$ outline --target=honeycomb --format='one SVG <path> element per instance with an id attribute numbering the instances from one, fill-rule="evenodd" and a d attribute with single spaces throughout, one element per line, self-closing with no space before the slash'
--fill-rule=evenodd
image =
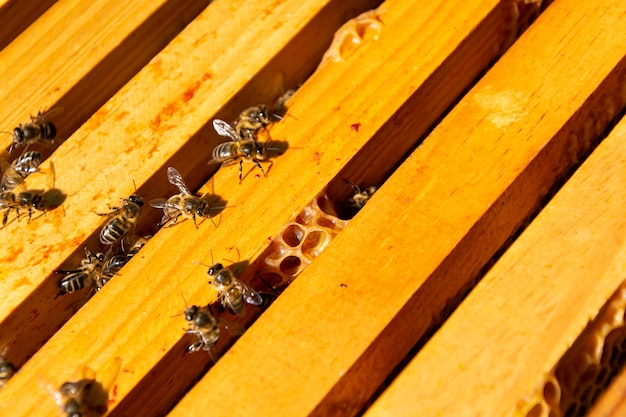
<path id="1" fill-rule="evenodd" d="M 287 223 L 279 233 L 272 239 L 263 261 L 257 271 L 264 279 L 270 282 L 272 286 L 279 287 L 288 285 L 323 251 L 334 237 L 348 224 L 349 220 L 343 220 L 338 217 L 333 204 L 329 199 L 324 189 L 315 198 Z"/>
<path id="2" fill-rule="evenodd" d="M 535 391 L 517 405 L 514 416 L 538 417 L 563 417 L 584 416 L 601 393 L 606 389 L 613 378 L 626 362 L 626 327 L 623 322 L 626 309 L 626 282 L 625 280 L 604 306 L 594 321 L 592 321 Z"/>
<path id="3" fill-rule="evenodd" d="M 350 56 L 364 43 L 370 40 L 377 40 L 380 36 L 383 26 L 377 10 L 370 10 L 354 18 L 347 22 L 340 28 L 336 31 L 331 45 L 322 58 L 319 66 L 321 67 L 329 62 L 340 62 L 345 60 Z"/>

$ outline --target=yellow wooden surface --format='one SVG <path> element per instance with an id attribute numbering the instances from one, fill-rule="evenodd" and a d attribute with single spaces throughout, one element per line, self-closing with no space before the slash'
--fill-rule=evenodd
<path id="1" fill-rule="evenodd" d="M 2 0 L 0 3 L 0 24 L 2 28 L 0 32 L 0 51 L 8 44 L 52 5 L 57 1 L 55 0 L 27 1 L 12 0 Z"/>
<path id="2" fill-rule="evenodd" d="M 53 121 L 58 127 L 59 142 L 68 137 L 95 111 L 103 104 L 180 31 L 192 19 L 209 4 L 209 0 L 194 0 L 186 2 L 168 1 L 100 1 L 60 0 L 51 7 L 0 52 L 0 76 L 3 86 L 0 96 L 0 130 L 10 131 L 19 124 L 29 121 L 29 115 L 55 106 L 63 107 L 64 112 Z M 11 141 L 10 135 L 0 135 L 1 148 L 8 147 Z M 33 7 L 27 4 L 38 2 L 22 2 L 24 7 Z M 11 29 L 3 24 L 3 31 Z"/>
<path id="3" fill-rule="evenodd" d="M 253 262 L 244 277 L 260 285 L 252 271 L 262 263 L 261 255 L 273 236 L 326 186 L 332 199 L 346 198 L 350 191 L 342 179 L 379 184 L 398 161 L 528 22 L 540 4 L 509 1 L 432 3 L 387 1 L 372 15 L 377 22 L 346 32 L 339 59 L 323 62 L 292 99 L 287 116 L 271 128 L 271 137 L 286 147 L 264 178 L 253 171 L 239 186 L 235 167 L 222 168 L 203 190 L 213 189 L 229 205 L 216 219 L 217 229 L 206 220 L 196 230 L 190 222 L 160 231 L 123 271 L 75 315 L 75 311 L 86 299 L 84 294 L 55 298 L 59 276 L 50 271 L 75 267 L 84 255 L 84 244 L 95 250 L 102 219 L 94 214 L 133 192 L 133 180 L 146 200 L 176 193 L 166 180 L 165 167 L 176 166 L 192 190 L 204 183 L 216 167 L 206 165 L 213 147 L 220 142 L 209 123 L 215 116 L 231 121 L 243 107 L 269 101 L 305 79 L 317 65 L 336 28 L 347 19 L 377 5 L 377 1 L 248 2 L 216 0 L 63 144 L 51 157 L 57 172 L 57 188 L 67 195 L 63 206 L 29 222 L 13 222 L 0 231 L 4 244 L 0 249 L 0 346 L 9 345 L 9 359 L 23 368 L 0 393 L 0 410 L 17 415 L 51 414 L 56 406 L 43 386 L 75 378 L 84 363 L 103 376 L 112 362 L 120 359 L 122 367 L 113 387 L 110 415 L 163 415 L 211 365 L 207 354 L 182 355 L 193 338 L 182 336 L 184 303 L 206 304 L 216 296 L 206 283 L 206 268 L 193 262 Z M 585 3 L 575 12 L 571 1 L 559 0 L 547 21 L 519 42 L 434 132 L 312 266 L 279 298 L 180 403 L 171 415 L 209 410 L 216 415 L 352 414 L 360 409 L 380 383 L 441 312 L 447 300 L 463 289 L 530 212 L 558 176 L 574 163 L 624 103 L 614 87 L 624 82 L 621 37 L 593 38 L 596 29 L 617 27 L 611 5 Z M 145 205 L 137 230 L 141 234 L 154 234 L 161 213 Z M 73 98 L 70 112 L 93 112 Z M 583 30 L 574 23 L 577 15 L 594 24 Z M 245 324 L 259 312 L 249 306 Z M 603 48 L 588 48 L 591 38 Z M 414 324 L 416 314 L 427 318 Z M 217 351 L 230 339 L 226 334 Z"/>
<path id="4" fill-rule="evenodd" d="M 613 33 L 620 29 L 622 14 L 615 3 L 602 5 L 592 2 L 561 1 L 553 4 L 456 106 L 406 162 L 388 180 L 356 218 L 257 321 L 174 409 L 171 416 L 182 416 L 199 409 L 209 409 L 216 415 L 352 415 L 360 409 L 373 391 L 440 314 L 448 302 L 472 280 L 492 255 L 536 208 L 549 187 L 593 141 L 607 123 L 624 105 L 623 83 L 625 71 L 623 39 Z M 482 401 L 469 395 L 461 400 L 452 389 L 439 392 L 425 373 L 430 397 L 451 395 L 447 405 L 468 408 Z M 413 415 L 436 415 L 427 408 L 403 407 L 413 397 L 424 397 L 414 385 L 406 396 L 394 397 L 399 408 Z M 441 358 L 429 363 L 434 374 Z M 586 46 L 597 41 L 603 48 L 591 49 Z M 568 80 L 568 89 L 563 88 L 562 80 Z M 437 352 L 448 360 L 448 352 Z"/>
<path id="5" fill-rule="evenodd" d="M 623 208 L 626 201 L 625 187 L 626 149 L 623 144 L 626 133 L 626 120 L 622 120 L 496 264 L 368 412 L 368 416 L 421 414 L 470 416 L 481 415 L 510 415 L 516 406 L 542 382 L 542 378 L 557 362 L 624 279 L 623 271 L 626 260 L 625 222 Z"/>
<path id="6" fill-rule="evenodd" d="M 8 344 L 14 362 L 18 365 L 70 316 L 83 294 L 54 299 L 60 277 L 52 270 L 73 268 L 84 255 L 82 245 L 96 246 L 97 232 L 103 220 L 93 212 L 106 210 L 106 203 L 115 203 L 133 191 L 133 179 L 147 198 L 170 195 L 172 191 L 165 177 L 165 166 L 172 164 L 180 170 L 190 188 L 196 189 L 214 167 L 207 166 L 212 148 L 223 140 L 203 127 L 220 111 L 228 121 L 245 106 L 271 100 L 286 85 L 294 85 L 314 69 L 336 28 L 359 9 L 341 2 L 285 2 L 280 4 L 218 1 L 208 8 L 136 77 L 56 151 L 52 157 L 57 171 L 56 187 L 68 195 L 62 207 L 28 223 L 15 221 L 0 231 L 6 237 L 21 234 L 2 249 L 2 264 L 11 266 L 4 278 L 2 344 Z M 138 338 L 137 330 L 154 328 L 143 326 L 145 313 L 154 307 L 154 319 L 161 318 L 170 327 L 170 338 L 158 342 L 170 345 L 182 336 L 180 318 L 171 319 L 184 308 L 180 295 L 191 270 L 199 272 L 190 259 L 176 260 L 187 247 L 183 239 L 181 247 L 162 241 L 157 262 L 150 260 L 152 274 L 144 268 L 141 275 L 142 284 L 136 279 L 125 283 L 131 287 L 124 292 L 133 302 L 122 305 L 114 294 L 107 303 L 122 309 L 119 314 L 108 308 L 104 325 L 96 326 L 112 336 L 122 337 L 117 326 L 130 323 L 127 316 L 138 302 L 144 312 L 134 317 L 140 321 L 128 334 Z M 102 349 L 93 350 L 94 343 L 114 348 L 104 340 L 80 337 L 87 345 L 69 342 L 77 333 L 69 329 L 62 345 L 62 355 L 69 363 L 43 375 L 43 379 L 58 378 L 76 368 L 72 364 L 79 359 L 85 361 L 89 352 L 101 357 L 89 365 L 97 370 L 106 360 Z M 156 362 L 155 356 L 145 356 L 146 350 L 130 343 L 131 355 L 141 357 L 136 373 L 122 372 L 133 380 L 117 393 L 121 398 Z M 138 227 L 142 232 L 153 233 L 161 213 L 146 207 L 145 224 Z M 189 223 L 163 232 L 164 236 L 189 227 L 186 239 L 206 243 L 206 238 Z M 157 410 L 185 387 L 181 385 L 150 404 Z M 92 329 L 93 321 L 76 316 L 73 320 L 94 337 L 102 337 Z M 162 261 L 171 266 L 184 265 L 178 276 L 179 284 L 171 280 Z M 39 408 L 42 402 L 52 409 L 48 393 L 40 391 L 40 399 L 23 405 Z M 31 384 L 37 385 L 43 368 L 32 359 Z M 236 183 L 236 172 L 223 173 L 232 183 L 222 189 L 245 190 Z M 203 247 L 196 259 L 209 262 L 209 248 Z M 60 354 L 41 352 L 40 358 L 48 367 L 50 354 L 56 358 Z M 242 226 L 235 223 L 227 236 L 238 236 Z M 144 289 L 159 295 L 153 300 L 141 293 Z M 27 365 L 11 384 L 28 375 Z M 203 228 L 209 236 L 216 230 L 206 223 Z M 121 274 L 132 278 L 141 274 L 131 270 Z M 232 25 L 223 25 L 224 15 L 233 18 Z M 374 4 L 361 2 L 362 12 Z M 207 288 L 203 277 L 196 287 Z M 124 366 L 130 365 L 132 358 L 124 357 Z M 160 357 L 166 349 L 151 352 Z M 1 395 L 11 395 L 8 385 Z M 90 308 L 95 317 L 105 318 Z M 245 198 L 235 205 L 245 206 Z M 246 186 L 253 185 L 254 179 L 250 178 Z M 163 309 L 160 300 L 170 305 Z"/>

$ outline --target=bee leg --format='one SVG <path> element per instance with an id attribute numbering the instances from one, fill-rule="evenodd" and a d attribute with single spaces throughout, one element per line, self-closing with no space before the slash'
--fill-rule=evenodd
<path id="1" fill-rule="evenodd" d="M 243 160 L 244 159 L 240 160 L 239 165 L 239 184 L 241 184 L 242 180 L 242 170 Z"/>
<path id="2" fill-rule="evenodd" d="M 175 216 L 173 220 L 168 227 L 173 227 L 174 223 L 175 225 L 177 221 L 181 215 L 180 213 Z"/>
<path id="3" fill-rule="evenodd" d="M 3 227 L 6 226 L 8 220 L 9 214 L 11 209 L 9 207 L 7 210 L 6 208 L 3 218 Z"/>
<path id="4" fill-rule="evenodd" d="M 254 161 L 256 165 L 261 171 L 266 178 L 266 174 L 261 164 L 258 160 L 254 160 Z"/>
<path id="5" fill-rule="evenodd" d="M 102 216 L 109 216 L 113 214 L 118 212 L 121 208 L 119 207 L 114 207 L 107 205 L 108 207 L 111 211 L 108 213 L 96 213 L 97 215 Z"/>
<path id="6" fill-rule="evenodd" d="M 187 347 L 187 352 L 192 353 L 197 351 L 200 350 L 203 345 L 202 341 L 199 341 Z"/>
<path id="7" fill-rule="evenodd" d="M 196 217 L 195 213 L 192 213 L 192 220 L 196 229 L 198 229 L 198 226 L 196 221 Z"/>

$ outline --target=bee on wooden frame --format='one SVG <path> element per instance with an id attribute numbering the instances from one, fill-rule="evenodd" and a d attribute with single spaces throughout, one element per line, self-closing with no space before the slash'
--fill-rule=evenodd
<path id="1" fill-rule="evenodd" d="M 270 115 L 268 113 L 267 105 L 259 105 L 250 107 L 241 112 L 239 116 L 232 124 L 233 127 L 236 133 L 242 138 L 255 140 L 255 135 L 257 131 L 265 127 L 271 123 Z"/>
<path id="2" fill-rule="evenodd" d="M 369 200 L 376 191 L 378 187 L 374 186 L 370 186 L 362 189 L 358 186 L 347 179 L 343 179 L 344 182 L 351 186 L 354 194 L 350 197 L 349 202 L 357 209 L 361 209 Z"/>
<path id="3" fill-rule="evenodd" d="M 0 389 L 4 386 L 15 373 L 15 368 L 10 362 L 6 360 L 6 356 L 8 349 L 6 345 L 0 356 Z"/>
<path id="4" fill-rule="evenodd" d="M 109 394 L 121 367 L 121 358 L 115 357 L 110 366 L 104 369 L 105 373 L 101 378 L 96 379 L 96 372 L 87 366 L 83 366 L 82 376 L 78 381 L 66 381 L 57 389 L 52 388 L 49 384 L 45 387 L 49 393 L 53 396 L 58 407 L 63 416 L 70 417 L 90 417 L 105 415 L 110 401 Z"/>
<path id="5" fill-rule="evenodd" d="M 215 346 L 219 339 L 221 331 L 219 325 L 218 319 L 212 313 L 208 307 L 199 307 L 196 305 L 188 306 L 184 311 L 184 316 L 189 328 L 185 330 L 185 333 L 198 336 L 198 341 L 187 347 L 187 352 L 195 352 L 201 349 L 207 351 L 211 355 L 211 359 L 215 360 L 210 350 Z"/>
<path id="6" fill-rule="evenodd" d="M 34 118 L 31 114 L 31 121 L 27 123 L 21 124 L 13 130 L 12 137 L 13 141 L 9 149 L 9 152 L 16 148 L 33 144 L 38 143 L 47 145 L 51 145 L 56 137 L 57 132 L 56 127 L 50 120 L 63 112 L 63 108 L 58 107 L 42 112 L 40 110 Z"/>
<path id="7" fill-rule="evenodd" d="M 137 237 L 137 235 L 131 247 L 125 253 L 125 254 L 127 261 L 128 261 L 138 254 L 139 252 L 145 245 L 151 237 L 152 236 Z"/>
<path id="8" fill-rule="evenodd" d="M 24 184 L 24 179 L 29 175 L 37 171 L 42 161 L 42 155 L 40 152 L 32 151 L 27 151 L 23 153 L 10 164 L 3 161 L 1 164 L 3 175 L 0 181 L 0 191 L 4 192 L 15 188 Z"/>
<path id="9" fill-rule="evenodd" d="M 22 214 L 19 209 L 26 210 L 28 213 L 29 222 L 31 220 L 33 211 L 40 211 L 45 214 L 45 201 L 43 196 L 44 190 L 28 190 L 16 193 L 12 191 L 8 191 L 0 193 L 0 210 L 4 210 L 2 224 L 3 228 L 7 224 L 10 213 L 13 209 L 15 211 L 18 219 L 19 220 Z"/>
<path id="10" fill-rule="evenodd" d="M 227 330 L 229 334 L 237 336 L 242 334 L 246 330 L 240 324 L 216 317 L 211 311 L 210 306 L 202 307 L 193 305 L 185 308 L 183 315 L 188 325 L 188 329 L 183 329 L 186 334 L 191 334 L 197 336 L 198 340 L 194 343 L 188 346 L 186 352 L 196 352 L 200 350 L 207 351 L 214 363 L 216 360 L 212 350 L 219 340 L 222 331 L 222 327 Z"/>
<path id="11" fill-rule="evenodd" d="M 182 215 L 185 218 L 190 218 L 193 222 L 195 227 L 198 228 L 196 220 L 196 217 L 207 218 L 217 227 L 210 215 L 211 208 L 208 202 L 199 197 L 195 196 L 190 192 L 180 174 L 175 168 L 169 167 L 167 171 L 168 181 L 179 189 L 180 193 L 167 199 L 161 198 L 149 201 L 150 206 L 163 209 L 164 215 L 159 225 L 163 226 L 169 223 L 168 227 L 173 226 Z"/>
<path id="12" fill-rule="evenodd" d="M 259 306 L 263 303 L 262 297 L 257 291 L 238 279 L 230 268 L 224 266 L 220 263 L 216 263 L 210 266 L 202 264 L 209 267 L 207 271 L 209 278 L 208 282 L 218 293 L 217 299 L 223 306 L 234 314 L 243 315 L 244 311 L 244 304 L 247 303 Z"/>
<path id="13" fill-rule="evenodd" d="M 106 257 L 105 258 L 102 263 L 101 270 L 96 272 L 95 277 L 95 286 L 96 292 L 100 291 L 104 286 L 109 281 L 116 275 L 127 262 L 129 258 L 125 255 L 114 255 Z"/>
<path id="14" fill-rule="evenodd" d="M 260 169 L 264 176 L 266 175 L 260 161 L 264 161 L 267 157 L 267 149 L 264 143 L 259 142 L 253 138 L 242 138 L 233 127 L 224 121 L 219 119 L 214 119 L 213 125 L 217 133 L 221 136 L 230 138 L 233 141 L 220 144 L 212 151 L 212 159 L 207 164 L 221 163 L 225 166 L 231 165 L 239 161 L 239 181 L 242 182 L 242 169 L 243 161 L 254 163 Z M 270 160 L 270 168 L 272 163 Z"/>
<path id="15" fill-rule="evenodd" d="M 144 202 L 143 198 L 136 194 L 131 194 L 128 199 L 121 199 L 122 203 L 120 207 L 108 207 L 112 211 L 108 213 L 96 213 L 101 216 L 108 216 L 109 219 L 100 232 L 100 243 L 112 245 L 123 236 L 134 227 L 139 216 Z"/>
<path id="16" fill-rule="evenodd" d="M 18 221 L 26 211 L 28 214 L 28 221 L 30 222 L 33 212 L 38 211 L 45 215 L 46 209 L 48 202 L 46 195 L 51 198 L 53 193 L 48 193 L 54 185 L 55 179 L 54 165 L 50 161 L 49 168 L 46 173 L 47 186 L 50 187 L 46 190 L 38 189 L 27 189 L 25 184 L 20 184 L 14 189 L 6 191 L 0 193 L 0 211 L 4 212 L 2 223 L 2 227 L 6 226 L 11 212 L 15 211 Z"/>
<path id="17" fill-rule="evenodd" d="M 96 280 L 100 276 L 105 259 L 105 255 L 102 253 L 93 253 L 86 247 L 84 247 L 86 257 L 81 260 L 81 265 L 79 268 L 71 270 L 58 270 L 54 272 L 66 275 L 58 284 L 62 294 L 71 293 L 81 289 L 89 285 Z"/>

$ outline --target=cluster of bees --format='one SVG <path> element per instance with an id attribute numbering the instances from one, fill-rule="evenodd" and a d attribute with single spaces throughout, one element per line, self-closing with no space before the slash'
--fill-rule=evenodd
<path id="1" fill-rule="evenodd" d="M 65 276 L 59 281 L 60 295 L 72 293 L 85 288 L 98 291 L 119 272 L 122 267 L 140 251 L 150 238 L 137 236 L 134 230 L 145 200 L 135 192 L 127 198 L 122 198 L 119 206 L 109 206 L 109 212 L 96 214 L 107 218 L 99 234 L 100 243 L 109 249 L 105 252 L 94 252 L 85 246 L 85 256 L 77 268 L 54 271 Z M 49 119 L 61 110 L 54 109 L 31 118 L 31 122 L 16 127 L 12 133 L 13 141 L 8 153 L 20 147 L 26 147 L 25 151 L 11 163 L 2 163 L 0 210 L 4 210 L 3 227 L 7 223 L 10 212 L 15 211 L 19 220 L 26 210 L 30 221 L 33 211 L 45 212 L 44 192 L 24 189 L 24 181 L 27 176 L 38 171 L 43 158 L 41 153 L 28 150 L 28 146 L 36 143 L 51 144 L 56 136 L 56 127 Z M 257 132 L 283 117 L 286 101 L 294 94 L 295 88 L 281 97 L 269 112 L 267 105 L 253 106 L 243 111 L 232 124 L 216 118 L 212 123 L 218 135 L 231 140 L 215 147 L 209 164 L 220 164 L 224 166 L 239 164 L 238 175 L 241 184 L 244 162 L 252 163 L 266 176 L 262 163 L 269 157 L 267 143 L 257 140 Z M 198 219 L 207 219 L 216 226 L 210 214 L 215 208 L 202 196 L 193 195 L 180 174 L 173 166 L 167 169 L 167 180 L 180 192 L 167 198 L 159 198 L 149 201 L 149 205 L 164 212 L 158 227 L 173 227 L 181 218 L 191 220 L 198 229 Z M 232 269 L 219 263 L 207 266 L 208 284 L 217 291 L 217 302 L 226 311 L 239 316 L 243 315 L 246 304 L 261 306 L 264 300 L 260 293 L 237 278 Z M 227 327 L 232 334 L 242 334 L 243 327 L 214 314 L 210 304 L 203 307 L 194 304 L 185 308 L 183 315 L 188 327 L 184 332 L 195 336 L 197 340 L 187 347 L 187 352 L 207 351 L 214 361 L 212 350 L 220 338 L 221 329 Z M 82 416 L 89 412 L 101 412 L 102 402 L 90 398 L 90 392 L 97 383 L 94 377 L 75 382 L 67 382 L 53 392 L 59 408 L 67 416 Z M 344 180 L 354 191 L 349 203 L 359 210 L 375 191 L 375 187 L 361 188 L 348 180 Z M 5 359 L 6 349 L 0 358 L 0 388 L 15 372 L 15 368 Z"/>
<path id="2" fill-rule="evenodd" d="M 45 214 L 46 206 L 46 199 L 45 194 L 47 190 L 26 189 L 25 180 L 29 175 L 39 171 L 39 167 L 43 160 L 43 155 L 36 151 L 28 151 L 28 146 L 34 144 L 42 144 L 50 146 L 56 137 L 56 126 L 49 120 L 62 112 L 62 108 L 57 108 L 44 112 L 39 111 L 37 116 L 31 116 L 31 122 L 21 124 L 11 132 L 12 142 L 9 151 L 10 155 L 14 149 L 26 147 L 24 151 L 10 163 L 3 160 L 0 165 L 3 173 L 0 182 L 0 209 L 3 213 L 2 222 L 2 227 L 6 226 L 11 212 L 15 211 L 17 220 L 26 212 L 30 222 L 33 212 L 37 211 Z M 49 190 L 54 186 L 54 169 L 52 164 L 48 173 L 49 178 L 48 185 Z"/>

